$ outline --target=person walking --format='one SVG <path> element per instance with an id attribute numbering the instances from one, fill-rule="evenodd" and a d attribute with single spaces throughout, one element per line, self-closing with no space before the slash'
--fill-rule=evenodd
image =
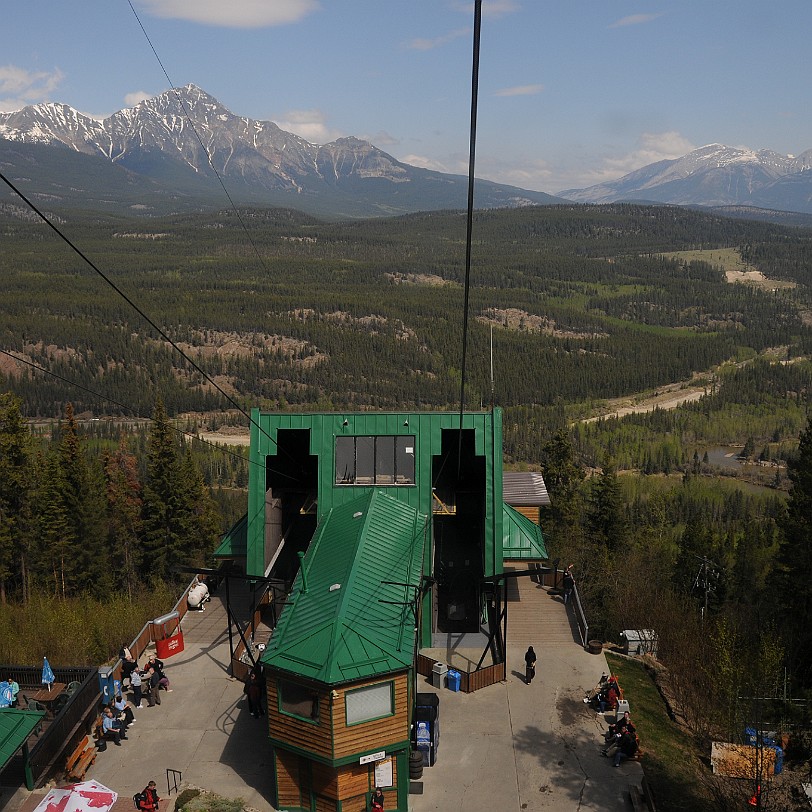
<path id="1" fill-rule="evenodd" d="M 575 581 L 572 572 L 573 564 L 569 564 L 564 572 L 562 581 L 563 593 L 563 601 L 565 605 L 568 603 L 573 591 L 575 585 Z"/>
<path id="2" fill-rule="evenodd" d="M 533 646 L 529 646 L 524 658 L 526 665 L 525 678 L 526 684 L 530 684 L 535 675 L 536 655 Z"/>

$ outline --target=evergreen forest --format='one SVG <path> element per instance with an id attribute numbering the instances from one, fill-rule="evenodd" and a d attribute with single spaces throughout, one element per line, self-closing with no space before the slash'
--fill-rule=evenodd
<path id="1" fill-rule="evenodd" d="M 505 466 L 543 471 L 552 504 L 542 512 L 542 527 L 552 558 L 573 565 L 594 636 L 614 641 L 622 628 L 654 628 L 690 725 L 703 741 L 722 730 L 732 738 L 754 711 L 741 697 L 771 697 L 764 723 L 808 730 L 812 697 L 812 635 L 806 621 L 812 599 L 812 428 L 808 414 L 812 374 L 812 231 L 674 207 L 619 205 L 551 206 L 475 213 L 470 275 L 466 289 L 464 212 L 442 212 L 334 223 L 289 210 L 250 208 L 152 218 L 64 212 L 53 221 L 81 253 L 14 205 L 0 208 L 0 394 L 0 604 L 24 603 L 42 592 L 66 599 L 137 593 L 145 581 L 170 581 L 178 564 L 207 562 L 220 534 L 245 510 L 246 454 L 191 439 L 199 427 L 243 426 L 252 407 L 270 410 L 459 410 L 462 390 L 465 409 L 504 408 Z M 696 395 L 673 408 L 614 409 L 683 387 Z M 466 369 L 461 368 L 466 293 L 469 300 Z"/>

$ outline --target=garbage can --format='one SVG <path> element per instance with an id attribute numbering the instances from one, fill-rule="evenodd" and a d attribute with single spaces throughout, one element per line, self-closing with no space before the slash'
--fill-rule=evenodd
<path id="1" fill-rule="evenodd" d="M 418 721 L 416 729 L 416 750 L 421 754 L 423 766 L 429 766 L 431 755 L 431 737 L 430 722 Z"/>
<path id="2" fill-rule="evenodd" d="M 431 683 L 435 688 L 443 688 L 448 671 L 448 667 L 445 663 L 437 662 L 433 665 L 432 672 Z"/>
<path id="3" fill-rule="evenodd" d="M 449 669 L 447 673 L 447 688 L 455 692 L 460 692 L 461 680 L 461 675 L 459 671 L 455 669 Z"/>
<path id="4" fill-rule="evenodd" d="M 156 645 L 156 654 L 159 659 L 164 659 L 184 650 L 183 634 L 179 627 L 179 613 L 175 611 L 153 620 L 153 639 Z"/>

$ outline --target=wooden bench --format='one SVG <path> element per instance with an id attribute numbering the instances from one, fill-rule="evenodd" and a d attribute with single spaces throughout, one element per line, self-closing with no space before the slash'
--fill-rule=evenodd
<path id="1" fill-rule="evenodd" d="M 96 756 L 96 748 L 90 741 L 89 737 L 85 735 L 67 759 L 66 764 L 65 773 L 66 779 L 79 781 L 83 780 L 85 774 L 89 768 L 94 763 Z"/>

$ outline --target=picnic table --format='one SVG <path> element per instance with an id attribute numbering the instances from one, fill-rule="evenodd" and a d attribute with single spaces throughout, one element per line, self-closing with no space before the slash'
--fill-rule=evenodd
<path id="1" fill-rule="evenodd" d="M 29 700 L 33 700 L 42 704 L 52 712 L 52 705 L 59 697 L 63 692 L 67 686 L 65 683 L 55 682 L 50 685 L 50 691 L 47 686 L 35 691 L 21 691 L 21 695 L 23 692 Z"/>

